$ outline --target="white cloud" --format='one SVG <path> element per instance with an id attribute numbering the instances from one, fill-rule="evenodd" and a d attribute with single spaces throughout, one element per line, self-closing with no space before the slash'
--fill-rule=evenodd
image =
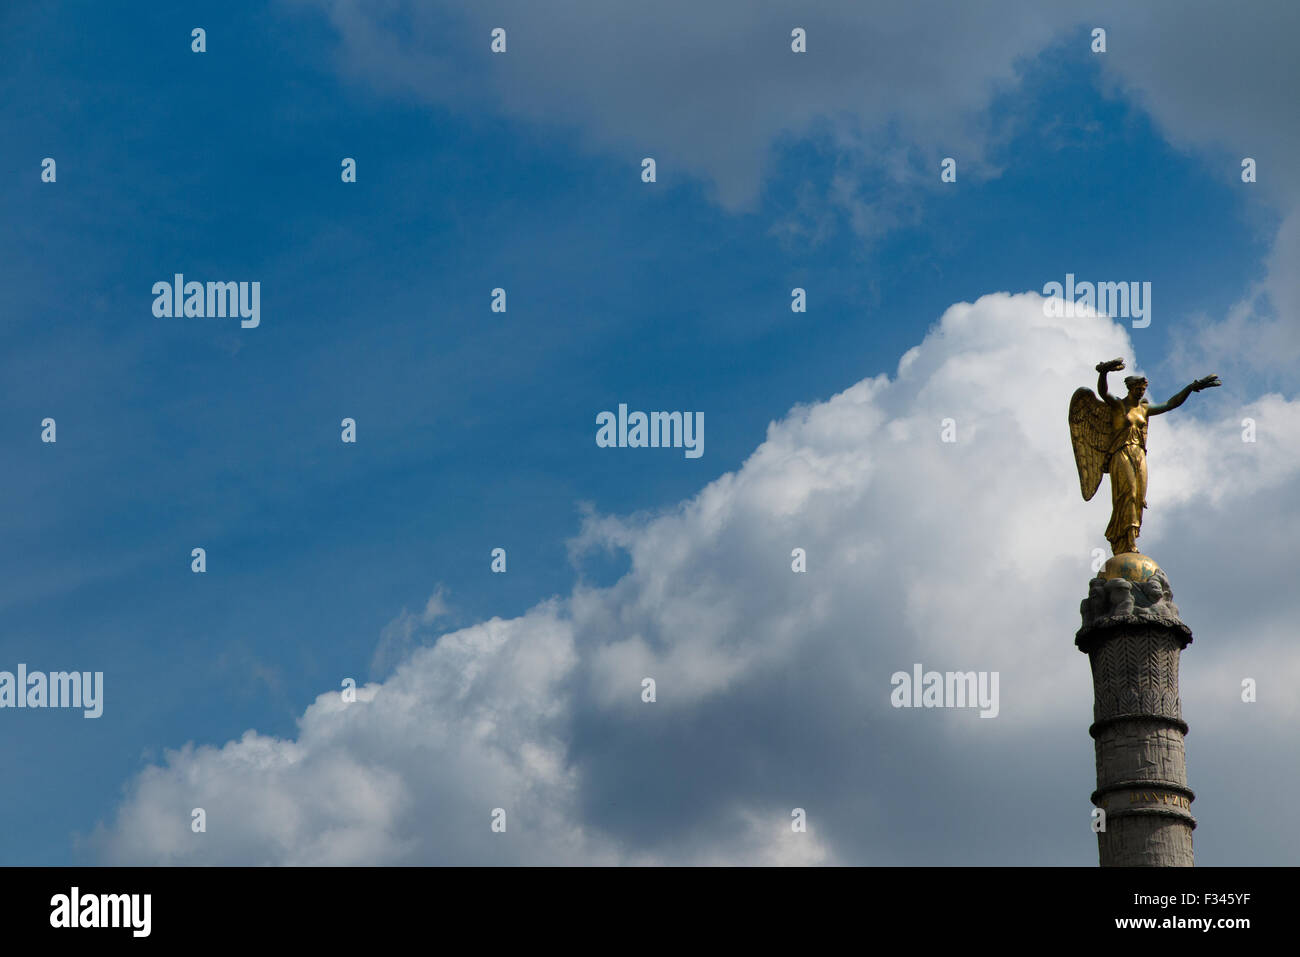
<path id="1" fill-rule="evenodd" d="M 105 862 L 322 863 L 822 863 L 1089 863 L 1094 850 L 1086 820 L 1093 761 L 1086 733 L 1091 707 L 1087 661 L 1071 645 L 1095 547 L 1104 545 L 1107 489 L 1089 504 L 1079 499 L 1065 420 L 1066 401 L 1099 359 L 1133 355 L 1125 328 L 1104 317 L 1046 319 L 1037 294 L 995 294 L 952 306 L 891 377 L 870 378 L 775 421 L 745 465 L 657 516 L 590 516 L 573 547 L 626 549 L 632 565 L 620 581 L 442 636 L 348 706 L 331 690 L 307 709 L 291 742 L 251 733 L 220 748 L 187 748 L 139 776 L 119 812 L 92 840 Z M 1300 656 L 1277 626 L 1296 612 L 1294 589 L 1274 584 L 1288 574 L 1294 506 L 1300 495 L 1300 409 L 1276 395 L 1241 401 L 1226 388 L 1193 395 L 1186 407 L 1151 423 L 1151 517 L 1140 544 L 1166 566 L 1185 617 L 1197 634 L 1183 703 L 1189 720 L 1240 721 L 1232 693 L 1245 673 L 1300 674 Z M 1001 672 L 1001 716 L 983 722 L 971 712 L 899 711 L 888 706 L 889 675 L 918 661 L 935 669 Z M 1254 814 L 1216 822 L 1220 854 L 1296 854 Z M 1275 687 L 1252 708 L 1254 740 L 1283 747 L 1295 706 Z M 1201 740 L 1190 770 L 1194 788 L 1231 761 L 1232 743 Z M 1054 810 L 1007 814 L 1009 777 L 1020 797 Z M 789 834 L 790 808 L 808 809 L 810 833 Z M 1240 442 L 1242 414 L 1259 418 L 1259 442 Z M 208 834 L 189 833 L 189 810 L 208 810 Z M 508 833 L 490 833 L 491 808 L 507 808 Z M 790 550 L 807 549 L 808 573 L 791 573 Z M 942 419 L 956 419 L 958 442 L 940 442 Z M 658 701 L 641 702 L 641 679 L 655 677 Z M 1228 789 L 1220 800 L 1246 805 L 1247 796 Z M 1279 795 L 1300 785 L 1293 767 Z"/>

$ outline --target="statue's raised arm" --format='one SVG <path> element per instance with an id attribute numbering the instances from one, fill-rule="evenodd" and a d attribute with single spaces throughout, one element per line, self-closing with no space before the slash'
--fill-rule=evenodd
<path id="1" fill-rule="evenodd" d="M 1109 392 L 1107 382 L 1107 374 L 1111 371 L 1123 370 L 1125 366 L 1122 357 L 1100 363 L 1095 367 L 1098 374 L 1097 392 L 1105 404 L 1114 406 L 1120 402 Z"/>

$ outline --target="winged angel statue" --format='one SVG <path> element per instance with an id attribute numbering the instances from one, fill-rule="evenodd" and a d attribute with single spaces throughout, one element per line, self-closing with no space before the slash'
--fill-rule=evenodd
<path id="1" fill-rule="evenodd" d="M 1119 358 L 1097 364 L 1099 397 L 1086 387 L 1077 389 L 1070 400 L 1069 424 L 1082 495 L 1085 501 L 1091 500 L 1100 484 L 1102 473 L 1111 475 L 1112 511 L 1105 535 L 1115 556 L 1137 551 L 1136 542 L 1141 528 L 1147 485 L 1146 440 L 1149 417 L 1178 408 L 1192 392 L 1222 385 L 1217 375 L 1211 375 L 1194 381 L 1164 403 L 1153 405 L 1144 396 L 1148 383 L 1145 377 L 1129 376 L 1123 381 L 1129 392 L 1122 398 L 1112 397 L 1107 388 L 1107 373 L 1124 369 L 1124 361 Z"/>

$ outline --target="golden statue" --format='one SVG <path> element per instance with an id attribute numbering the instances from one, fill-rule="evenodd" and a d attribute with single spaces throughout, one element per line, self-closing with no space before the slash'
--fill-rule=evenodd
<path id="1" fill-rule="evenodd" d="M 1194 381 L 1164 403 L 1152 406 L 1144 396 L 1148 382 L 1145 377 L 1129 376 L 1124 381 L 1129 393 L 1122 398 L 1112 397 L 1107 388 L 1107 373 L 1124 369 L 1124 361 L 1119 358 L 1097 364 L 1099 397 L 1086 387 L 1076 390 L 1070 401 L 1068 422 L 1084 501 L 1090 500 L 1098 488 L 1103 472 L 1111 475 L 1112 511 L 1105 535 L 1115 556 L 1137 552 L 1136 541 L 1140 533 L 1147 487 L 1146 438 L 1149 417 L 1175 409 L 1193 392 L 1221 385 L 1219 377 L 1212 375 Z"/>

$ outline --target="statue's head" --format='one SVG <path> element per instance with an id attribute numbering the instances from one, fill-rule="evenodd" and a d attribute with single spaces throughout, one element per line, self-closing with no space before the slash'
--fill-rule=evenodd
<path id="1" fill-rule="evenodd" d="M 1149 383 L 1145 376 L 1129 376 L 1124 379 L 1124 382 L 1129 391 L 1128 394 L 1129 399 L 1135 402 L 1139 401 L 1143 396 Z"/>

